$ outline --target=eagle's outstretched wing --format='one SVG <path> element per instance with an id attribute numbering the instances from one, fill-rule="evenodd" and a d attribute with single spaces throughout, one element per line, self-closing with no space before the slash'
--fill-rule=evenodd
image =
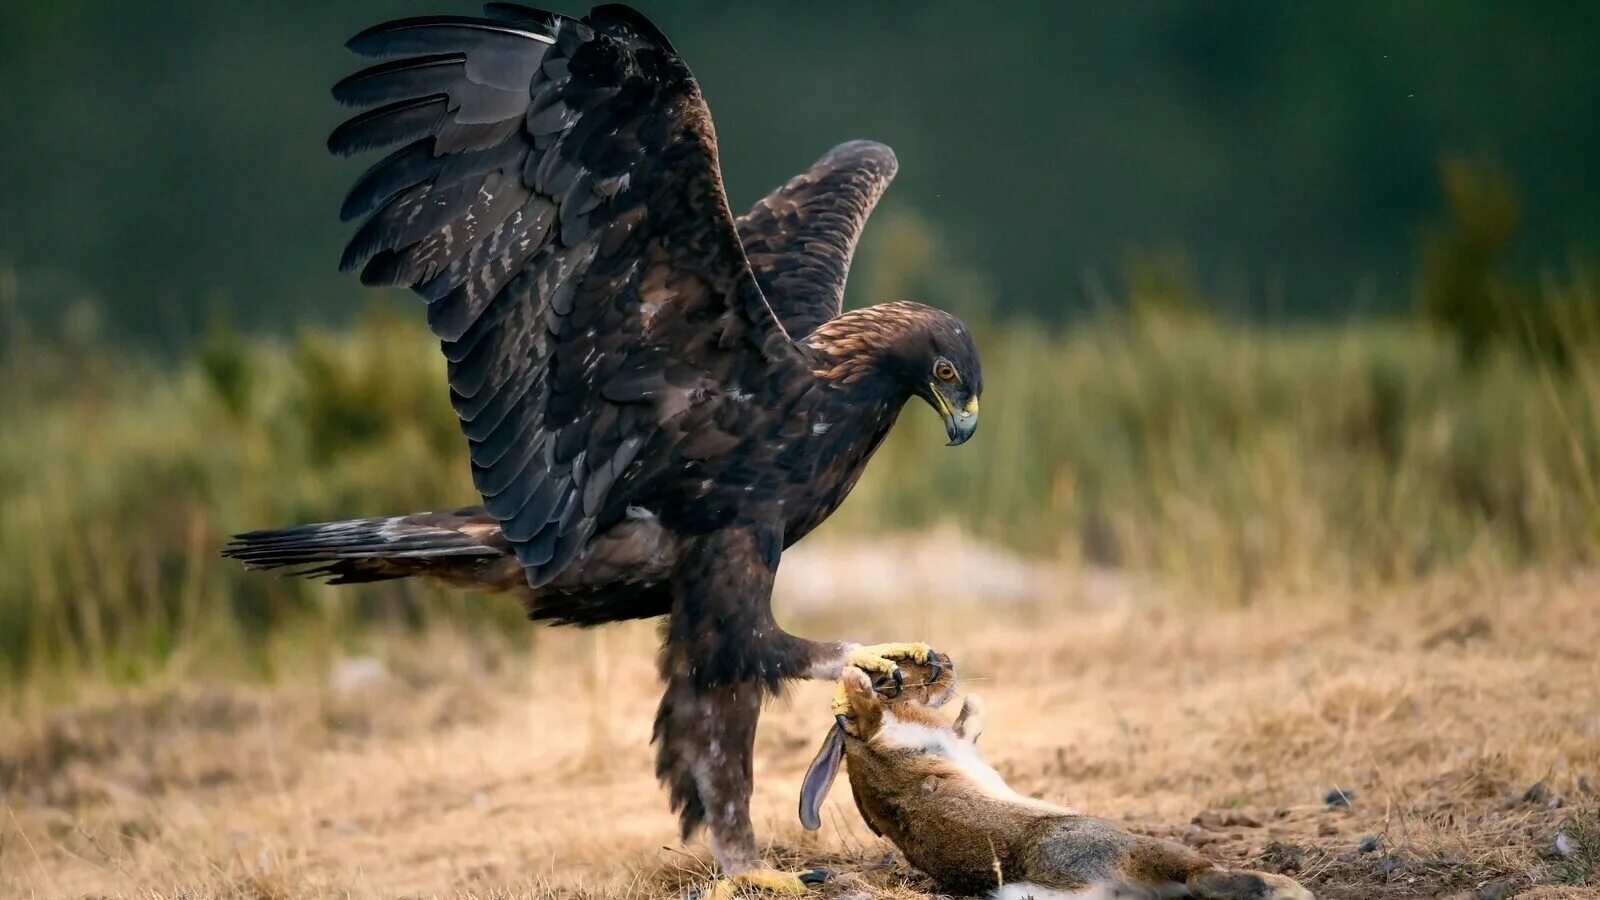
<path id="1" fill-rule="evenodd" d="M 888 146 L 860 139 L 837 146 L 806 170 L 755 204 L 737 223 L 741 240 L 764 293 L 790 335 L 797 341 L 841 312 L 850 261 L 867 218 L 898 169 L 896 157 Z"/>
<path id="2" fill-rule="evenodd" d="M 622 516 L 629 496 L 658 476 L 684 434 L 677 420 L 689 404 L 713 402 L 780 367 L 803 368 L 801 353 L 768 306 L 744 256 L 722 186 L 710 116 L 690 72 L 651 23 L 625 7 L 600 6 L 580 21 L 508 4 L 490 4 L 488 18 L 432 17 L 396 21 L 365 30 L 347 45 L 361 55 L 397 59 L 347 77 L 333 91 L 342 103 L 374 107 L 338 127 L 328 143 L 340 155 L 402 144 L 362 176 L 344 200 L 343 218 L 364 220 L 341 260 L 369 285 L 408 285 L 428 301 L 428 321 L 448 360 L 451 398 L 469 444 L 475 483 L 535 587 L 557 576 L 599 527 Z"/>

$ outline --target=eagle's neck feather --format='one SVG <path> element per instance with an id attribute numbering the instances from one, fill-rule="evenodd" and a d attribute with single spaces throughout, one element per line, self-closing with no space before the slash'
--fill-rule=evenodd
<path id="1" fill-rule="evenodd" d="M 927 327 L 934 311 L 924 305 L 907 301 L 896 301 L 848 311 L 821 325 L 805 338 L 805 344 L 814 354 L 813 372 L 818 377 L 838 387 L 854 388 L 853 393 L 869 391 L 883 394 L 882 400 L 903 403 L 911 394 L 896 370 L 895 352 L 909 336 Z"/>

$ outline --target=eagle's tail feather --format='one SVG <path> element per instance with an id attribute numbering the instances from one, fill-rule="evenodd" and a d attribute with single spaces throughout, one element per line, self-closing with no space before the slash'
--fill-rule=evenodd
<path id="1" fill-rule="evenodd" d="M 510 558 L 498 524 L 481 509 L 464 510 L 327 522 L 236 534 L 221 553 L 254 569 L 284 569 L 290 575 L 325 578 L 332 584 L 361 583 L 422 575 L 482 589 L 514 586 L 502 583 L 507 575 L 520 575 L 520 567 L 501 565 Z"/>

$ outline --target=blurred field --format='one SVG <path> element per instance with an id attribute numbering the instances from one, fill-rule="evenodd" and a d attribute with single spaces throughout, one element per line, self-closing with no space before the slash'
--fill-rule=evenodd
<path id="1" fill-rule="evenodd" d="M 784 560 L 777 598 L 783 624 L 810 637 L 928 640 L 953 654 L 994 711 L 985 749 L 1016 786 L 1262 868 L 1296 872 L 1324 897 L 1600 898 L 1600 202 L 1600 81 L 1592 77 L 1600 5 L 1425 4 L 955 4 L 739 4 L 642 1 L 693 65 L 715 110 L 732 205 L 739 209 L 839 138 L 868 135 L 896 146 L 905 165 L 851 266 L 850 305 L 910 297 L 962 314 L 976 331 L 986 367 L 983 425 L 969 446 L 947 451 L 938 421 L 915 401 L 847 504 Z M 326 897 L 678 897 L 710 872 L 704 845 L 682 847 L 650 771 L 655 639 L 647 622 L 591 633 L 530 629 L 515 604 L 401 583 L 341 588 L 247 572 L 217 555 L 229 533 L 296 523 L 452 507 L 476 502 L 435 343 L 413 298 L 366 301 L 331 265 L 344 231 L 330 205 L 354 171 L 323 151 L 336 111 L 323 92 L 350 64 L 337 41 L 381 18 L 452 10 L 443 0 L 349 0 L 336 4 L 96 3 L 0 2 L 0 94 L 9 102 L 0 181 L 0 897 L 303 900 Z M 928 885 L 865 830 L 841 789 L 820 836 L 795 822 L 796 785 L 825 727 L 826 685 L 803 685 L 775 705 L 759 737 L 757 817 L 774 862 L 839 869 L 823 900 L 921 900 Z"/>
<path id="2" fill-rule="evenodd" d="M 925 590 L 853 605 L 805 603 L 804 585 L 786 581 L 783 618 L 805 634 L 884 638 L 918 635 L 958 652 L 969 688 L 992 705 L 985 752 L 1015 787 L 1192 843 L 1216 857 L 1298 874 L 1324 897 L 1600 897 L 1600 624 L 1597 576 L 1430 578 L 1412 587 L 1372 593 L 1333 588 L 1261 598 L 1248 609 L 1174 607 L 1148 585 L 1011 561 L 1012 568 L 1048 578 L 1027 597 L 931 603 Z M 504 640 L 434 628 L 426 639 L 373 640 L 362 657 L 285 674 L 275 689 L 163 680 L 131 694 L 108 692 L 72 708 L 14 718 L 0 729 L 0 779 L 8 793 L 0 835 L 0 895 L 279 900 L 330 897 L 677 897 L 709 872 L 704 844 L 678 847 L 647 744 L 655 693 L 652 630 L 637 624 L 598 632 L 540 631 L 531 656 Z M 758 741 L 756 819 L 776 863 L 830 866 L 842 874 L 823 897 L 919 899 L 928 885 L 863 827 L 842 784 L 829 800 L 821 833 L 804 833 L 794 815 L 800 776 L 827 726 L 827 685 L 802 685 L 768 710 Z M 934 542 L 953 573 L 1000 559 L 949 537 Z M 1334 788 L 1346 793 L 1348 806 L 1324 802 Z"/>
<path id="3" fill-rule="evenodd" d="M 970 446 L 947 451 L 936 419 L 914 402 L 849 502 L 813 537 L 786 554 L 779 587 L 780 618 L 800 634 L 861 640 L 924 638 L 953 653 L 995 710 L 986 750 L 1018 788 L 1192 842 L 1223 858 L 1299 873 L 1325 897 L 1595 897 L 1600 883 L 1600 279 L 1578 263 L 1531 286 L 1503 274 L 1516 205 L 1492 175 L 1446 166 L 1451 221 L 1425 234 L 1415 316 L 1335 323 L 1241 322 L 1201 290 L 1181 253 L 1143 256 L 1099 315 L 1054 329 L 973 314 L 986 369 L 983 426 Z M 673 896 L 708 872 L 704 847 L 681 848 L 649 768 L 655 638 L 646 624 L 589 633 L 530 630 L 515 605 L 400 583 L 344 589 L 247 573 L 215 556 L 228 533 L 289 523 L 450 507 L 474 500 L 437 353 L 413 309 L 377 304 L 351 326 L 277 337 L 236 334 L 221 318 L 189 353 L 157 359 L 105 338 L 94 304 L 66 303 L 48 329 L 16 311 L 16 286 L 0 275 L 0 896 L 287 899 L 333 896 Z M 774 707 L 759 738 L 757 817 L 775 860 L 839 868 L 829 898 L 918 898 L 926 885 L 865 831 L 841 791 L 821 837 L 802 834 L 793 815 L 798 778 L 824 728 L 826 686 L 804 685 Z M 888 215 L 861 269 L 867 297 L 914 296 L 969 310 L 982 307 L 982 281 L 953 268 L 916 218 Z M 1355 791 L 1348 808 L 1322 802 L 1334 787 Z"/>
<path id="4" fill-rule="evenodd" d="M 970 447 L 946 451 L 933 417 L 914 406 L 853 497 L 819 534 L 786 555 L 779 590 L 781 620 L 804 635 L 929 640 L 953 653 L 996 711 L 986 750 L 1016 787 L 1196 844 L 1218 857 L 1298 873 L 1325 897 L 1600 897 L 1600 586 L 1594 561 L 1600 550 L 1600 364 L 1590 344 L 1493 343 L 1470 354 L 1450 331 L 1410 321 L 1307 327 L 1241 325 L 1197 310 L 1154 280 L 1129 311 L 1058 332 L 987 326 L 985 425 Z M 275 340 L 216 332 L 187 359 L 162 363 L 16 327 L 4 357 L 0 454 L 0 896 L 190 898 L 677 896 L 709 872 L 704 846 L 680 847 L 650 766 L 654 636 L 647 624 L 590 633 L 530 630 L 513 605 L 403 585 L 350 590 L 247 574 L 214 556 L 230 530 L 452 505 L 472 497 L 430 341 L 404 312 L 376 306 L 355 328 Z M 918 899 L 927 885 L 865 830 L 840 791 L 820 837 L 801 832 L 793 813 L 799 776 L 825 726 L 826 685 L 806 685 L 775 706 L 759 737 L 757 819 L 775 862 L 830 865 L 844 874 L 826 897 Z M 1355 792 L 1349 808 L 1323 803 L 1332 788 Z"/>
<path id="5" fill-rule="evenodd" d="M 981 434 L 969 448 L 946 450 L 935 417 L 914 403 L 850 500 L 811 541 L 834 543 L 864 532 L 915 531 L 949 520 L 967 534 L 1075 569 L 1100 565 L 1165 578 L 1187 600 L 1247 605 L 1271 590 L 1402 585 L 1438 572 L 1562 571 L 1594 562 L 1600 541 L 1600 359 L 1588 344 L 1540 356 L 1494 345 L 1467 359 L 1449 336 L 1411 321 L 1295 327 L 1247 326 L 1185 308 L 1152 285 L 1132 315 L 1108 316 L 1057 332 L 1011 325 L 983 328 L 987 388 Z M 0 684 L 9 703 L 63 695 L 85 676 L 108 683 L 187 674 L 270 675 L 324 661 L 371 623 L 521 630 L 513 607 L 403 586 L 342 590 L 248 574 L 214 556 L 228 532 L 300 522 L 450 507 L 474 501 L 461 444 L 442 387 L 441 361 L 411 310 L 377 306 L 349 331 L 307 331 L 290 341 L 240 337 L 220 327 L 187 358 L 162 363 L 71 336 L 32 336 L 18 323 L 0 359 L 0 419 Z"/>

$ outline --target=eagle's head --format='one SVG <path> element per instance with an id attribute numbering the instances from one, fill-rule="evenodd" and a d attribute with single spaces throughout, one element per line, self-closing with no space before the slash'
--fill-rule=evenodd
<path id="1" fill-rule="evenodd" d="M 943 419 L 950 446 L 962 444 L 972 437 L 978 425 L 979 399 L 983 389 L 981 362 L 970 329 L 956 317 L 935 309 L 924 307 L 928 314 L 918 328 L 908 329 L 896 360 L 901 376 L 912 393 L 923 398 Z"/>
<path id="2" fill-rule="evenodd" d="M 821 353 L 817 375 L 844 385 L 866 384 L 887 394 L 886 399 L 899 404 L 914 395 L 922 397 L 943 419 L 951 447 L 966 442 L 976 430 L 983 383 L 978 352 L 969 328 L 955 316 L 923 304 L 907 301 L 896 301 L 849 311 L 818 327 L 807 339 L 808 346 Z"/>

